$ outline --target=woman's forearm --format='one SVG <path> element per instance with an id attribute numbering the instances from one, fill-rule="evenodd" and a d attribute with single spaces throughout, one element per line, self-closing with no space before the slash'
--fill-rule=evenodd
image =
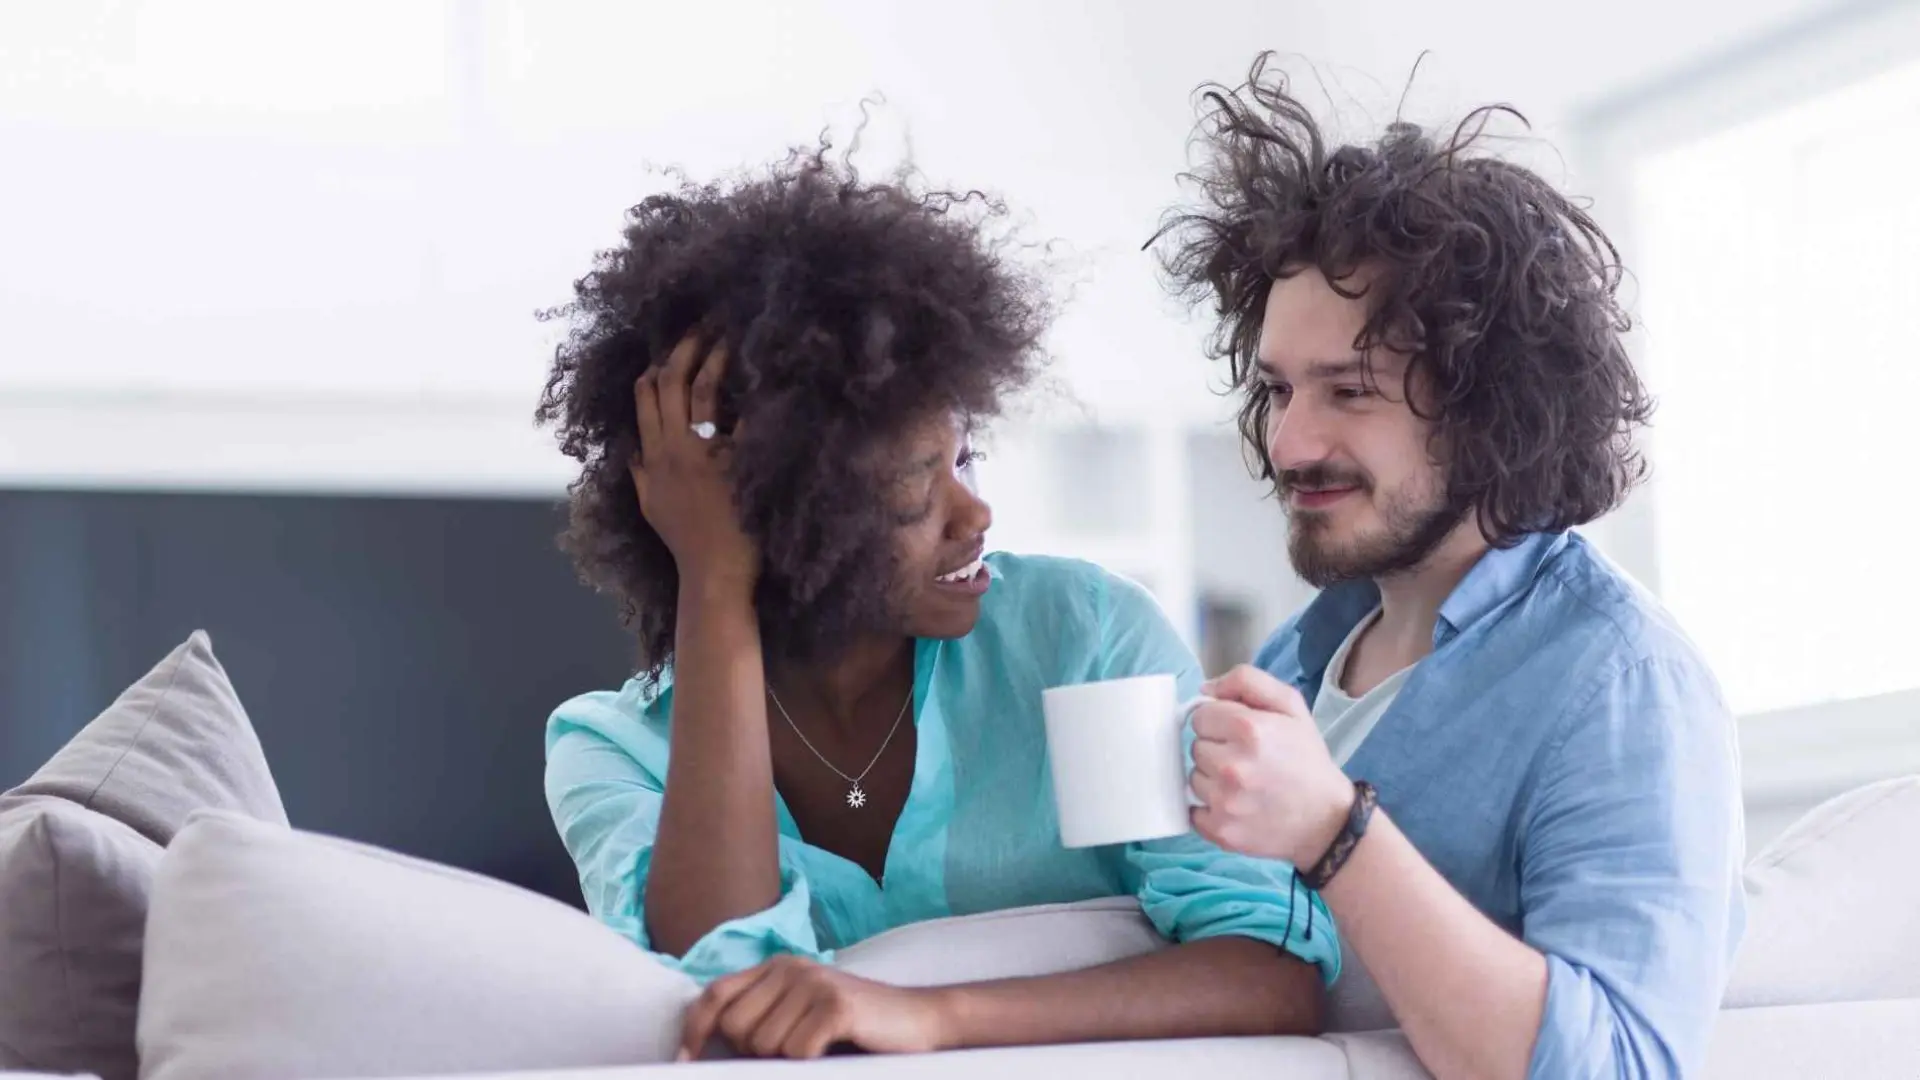
<path id="1" fill-rule="evenodd" d="M 677 957 L 720 923 L 768 909 L 778 901 L 780 891 L 774 785 L 768 737 L 762 650 L 750 582 L 682 582 L 678 603 L 670 743 L 670 766 L 644 899 L 646 925 L 655 950 Z"/>
<path id="2" fill-rule="evenodd" d="M 1317 969 L 1261 941 L 1222 936 L 1088 969 L 1059 975 L 969 984 L 936 990 L 950 1043 L 955 1048 L 1114 1040 L 1274 1034 L 1318 1034 L 1323 1022 L 1323 991 Z"/>

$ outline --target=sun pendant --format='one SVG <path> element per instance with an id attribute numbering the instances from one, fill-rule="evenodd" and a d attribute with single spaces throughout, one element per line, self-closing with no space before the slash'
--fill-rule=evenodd
<path id="1" fill-rule="evenodd" d="M 864 807 L 866 800 L 866 794 L 856 782 L 849 790 L 846 797 L 847 805 L 851 808 L 858 809 Z"/>

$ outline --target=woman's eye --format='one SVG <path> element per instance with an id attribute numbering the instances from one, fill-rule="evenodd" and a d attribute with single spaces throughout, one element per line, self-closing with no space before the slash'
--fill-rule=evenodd
<path id="1" fill-rule="evenodd" d="M 961 454 L 956 462 L 956 469 L 964 470 L 986 459 L 987 455 L 981 451 L 969 449 Z"/>
<path id="2" fill-rule="evenodd" d="M 1357 400 L 1371 396 L 1371 391 L 1363 386 L 1342 386 L 1335 389 L 1336 397 L 1346 400 Z"/>
<path id="3" fill-rule="evenodd" d="M 1291 389 L 1290 385 L 1282 383 L 1266 383 L 1265 390 L 1268 396 L 1275 398 L 1283 398 L 1291 395 Z"/>

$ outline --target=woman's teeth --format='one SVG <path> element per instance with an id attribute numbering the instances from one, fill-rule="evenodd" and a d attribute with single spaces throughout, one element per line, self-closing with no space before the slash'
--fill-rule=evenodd
<path id="1" fill-rule="evenodd" d="M 984 559 L 977 559 L 971 563 L 950 573 L 937 576 L 936 581 L 943 583 L 959 583 L 969 580 L 977 574 L 984 566 Z"/>

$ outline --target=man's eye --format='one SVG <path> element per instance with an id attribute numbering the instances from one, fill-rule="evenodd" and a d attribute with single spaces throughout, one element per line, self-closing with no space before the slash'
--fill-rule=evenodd
<path id="1" fill-rule="evenodd" d="M 987 455 L 983 452 L 975 450 L 968 450 L 960 455 L 956 462 L 956 470 L 964 470 L 986 459 Z"/>

